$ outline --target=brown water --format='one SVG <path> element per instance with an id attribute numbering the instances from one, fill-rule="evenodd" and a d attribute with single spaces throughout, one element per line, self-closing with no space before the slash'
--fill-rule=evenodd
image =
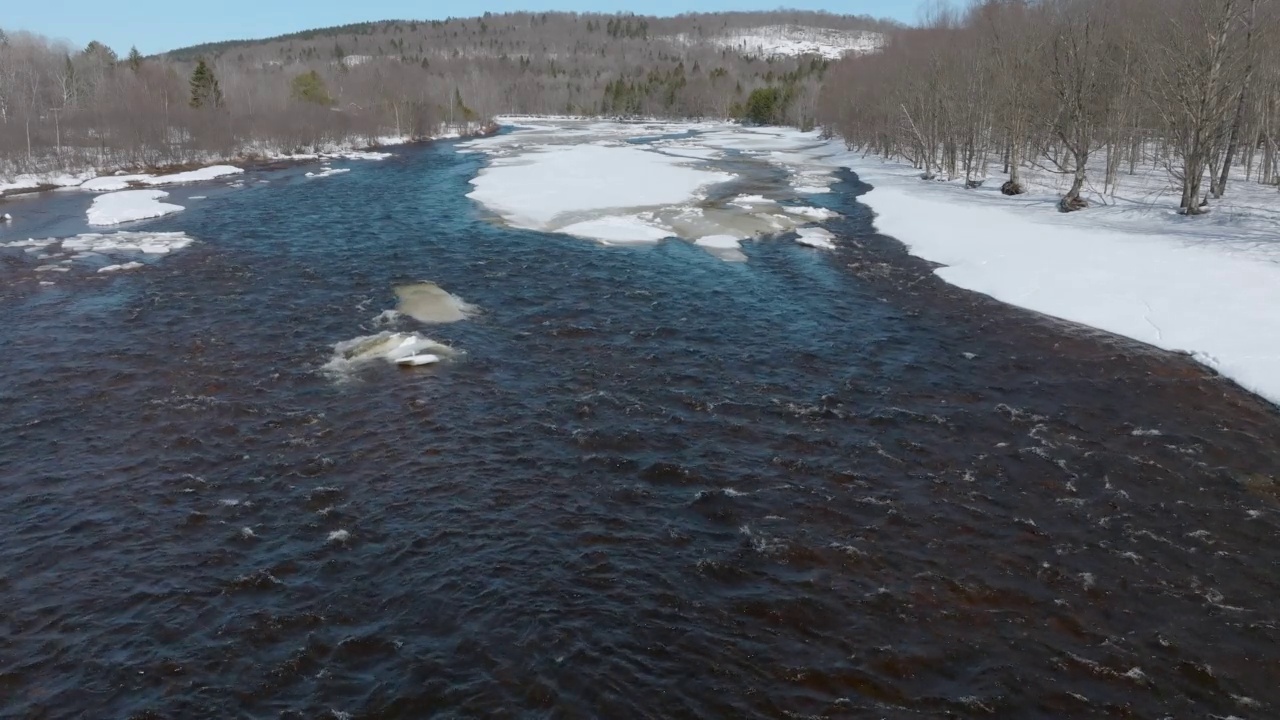
<path id="1" fill-rule="evenodd" d="M 0 364 L 0 715 L 7 717 L 557 717 L 1273 717 L 1280 711 L 1279 412 L 1187 360 L 1010 308 L 942 284 L 893 240 L 874 235 L 851 175 L 826 202 L 849 217 L 829 224 L 843 247 L 827 254 L 780 240 L 746 244 L 749 262 L 729 264 L 679 241 L 648 249 L 618 249 L 496 226 L 463 197 L 480 160 L 440 145 L 319 182 L 269 175 L 270 183 L 219 194 L 149 228 L 188 231 L 199 243 L 136 272 L 107 278 L 78 268 L 41 288 L 21 251 L 4 251 Z M 382 331 L 419 332 L 459 351 L 441 365 L 407 371 L 376 361 L 339 376 L 321 371 L 337 342 Z M 444 327 L 373 319 L 396 304 L 394 287 L 431 280 L 483 311 Z M 29 203 L 22 232 L 69 226 L 89 199 L 61 195 Z"/>

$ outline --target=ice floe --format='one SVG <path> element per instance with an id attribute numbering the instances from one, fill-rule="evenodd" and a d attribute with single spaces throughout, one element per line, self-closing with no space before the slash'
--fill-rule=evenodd
<path id="1" fill-rule="evenodd" d="M 181 232 L 156 233 L 119 231 L 110 233 L 88 233 L 66 238 L 48 238 L 0 243 L 0 249 L 21 249 L 33 256 L 37 264 L 32 271 L 38 273 L 65 273 L 73 271 L 107 273 L 135 270 L 145 267 L 146 263 L 140 261 L 139 256 L 163 256 L 191 245 L 195 240 Z"/>
<path id="2" fill-rule="evenodd" d="M 323 178 L 345 173 L 350 172 L 350 168 L 336 168 L 324 167 L 318 172 L 308 172 L 304 175 L 309 178 Z"/>
<path id="3" fill-rule="evenodd" d="M 452 357 L 458 353 L 452 348 L 416 333 L 391 332 L 387 331 L 334 344 L 332 357 L 321 369 L 327 372 L 340 376 L 348 374 L 367 364 L 380 361 L 395 364 L 401 360 L 424 355 L 433 355 L 440 359 Z"/>
<path id="4" fill-rule="evenodd" d="M 395 312 L 422 322 L 434 324 L 455 322 L 468 318 L 477 312 L 477 308 L 431 282 L 422 282 L 395 287 L 395 293 L 399 301 Z"/>
<path id="5" fill-rule="evenodd" d="M 95 226 L 106 226 L 159 217 L 184 210 L 183 206 L 161 202 L 161 199 L 167 197 L 169 193 L 159 190 L 126 190 L 97 196 L 87 211 L 88 224 Z"/>
<path id="6" fill-rule="evenodd" d="M 834 236 L 831 232 L 823 228 L 817 227 L 801 228 L 798 232 L 797 242 L 804 245 L 821 249 L 835 249 Z"/>
<path id="7" fill-rule="evenodd" d="M 110 265 L 98 268 L 97 273 L 105 273 L 132 270 L 144 267 L 143 263 L 133 261 L 128 263 Z"/>
<path id="8" fill-rule="evenodd" d="M 170 232 L 156 233 L 119 231 L 114 233 L 88 233 L 61 240 L 63 251 L 102 253 L 123 252 L 138 252 L 146 254 L 164 255 L 191 245 L 194 240 L 181 232 Z"/>
<path id="9" fill-rule="evenodd" d="M 733 236 L 727 235 L 714 235 L 698 238 L 695 242 L 696 245 L 712 249 L 725 250 L 737 250 L 741 247 L 739 239 Z"/>
<path id="10" fill-rule="evenodd" d="M 605 242 L 655 242 L 671 235 L 671 231 L 638 217 L 643 210 L 684 204 L 698 199 L 705 187 L 733 179 L 731 174 L 693 167 L 687 160 L 616 140 L 581 144 L 557 144 L 551 142 L 526 146 L 517 134 L 466 144 L 490 153 L 494 157 L 472 182 L 476 189 L 469 195 L 515 227 L 545 231 L 557 231 Z M 566 136 L 561 135 L 554 140 L 562 143 Z"/>

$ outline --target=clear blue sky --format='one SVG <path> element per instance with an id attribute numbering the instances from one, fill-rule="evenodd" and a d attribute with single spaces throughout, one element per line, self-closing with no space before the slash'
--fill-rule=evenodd
<path id="1" fill-rule="evenodd" d="M 657 0 L 618 2 L 598 0 L 313 0 L 3 0 L 4 9 L 0 13 L 0 28 L 11 31 L 25 30 L 83 45 L 96 39 L 110 46 L 123 56 L 133 44 L 146 55 L 209 41 L 267 37 L 306 29 L 382 19 L 436 19 L 482 15 L 486 11 L 550 10 L 606 12 L 630 12 L 665 15 L 694 11 L 745 10 L 768 10 L 784 7 L 891 18 L 906 22 L 916 20 L 918 0 Z"/>

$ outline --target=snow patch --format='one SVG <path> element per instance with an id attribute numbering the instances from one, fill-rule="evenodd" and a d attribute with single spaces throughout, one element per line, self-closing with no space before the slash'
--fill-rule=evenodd
<path id="1" fill-rule="evenodd" d="M 884 46 L 884 37 L 880 33 L 865 31 L 852 31 L 793 25 L 759 27 L 727 32 L 709 40 L 715 46 L 736 51 L 745 55 L 763 57 L 817 55 L 834 60 L 849 54 L 860 55 L 879 51 Z M 685 44 L 693 44 L 704 40 L 682 34 L 675 36 L 674 41 Z"/>
<path id="2" fill-rule="evenodd" d="M 106 176 L 88 180 L 80 185 L 79 189 L 95 192 L 107 192 L 124 190 L 130 187 L 132 183 L 140 183 L 145 180 L 155 177 L 148 174 L 133 174 L 131 175 L 120 175 Z"/>
<path id="3" fill-rule="evenodd" d="M 143 184 L 155 186 L 160 185 L 189 183 L 207 181 L 232 175 L 244 174 L 244 169 L 228 165 L 216 165 L 191 171 L 157 176 L 148 176 L 138 181 Z"/>

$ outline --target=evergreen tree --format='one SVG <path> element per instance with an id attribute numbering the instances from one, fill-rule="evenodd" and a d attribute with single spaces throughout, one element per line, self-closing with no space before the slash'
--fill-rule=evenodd
<path id="1" fill-rule="evenodd" d="M 294 77 L 291 83 L 291 92 L 294 99 L 326 106 L 331 105 L 333 101 L 329 94 L 324 81 L 315 69 Z"/>
<path id="2" fill-rule="evenodd" d="M 134 45 L 130 50 L 127 60 L 130 69 L 136 72 L 139 70 L 143 62 L 143 57 L 136 47 Z"/>
<path id="3" fill-rule="evenodd" d="M 190 79 L 191 96 L 190 103 L 191 108 L 201 108 L 206 107 L 217 108 L 222 106 L 223 98 L 219 85 L 213 71 L 202 58 L 198 63 Z"/>
<path id="4" fill-rule="evenodd" d="M 97 59 L 105 64 L 114 64 L 118 59 L 116 53 L 109 47 L 95 40 L 90 42 L 83 51 L 83 54 Z"/>
<path id="5" fill-rule="evenodd" d="M 746 119 L 753 124 L 764 125 L 777 123 L 785 106 L 785 101 L 782 93 L 778 88 L 768 87 L 753 90 L 748 97 L 745 112 Z"/>

